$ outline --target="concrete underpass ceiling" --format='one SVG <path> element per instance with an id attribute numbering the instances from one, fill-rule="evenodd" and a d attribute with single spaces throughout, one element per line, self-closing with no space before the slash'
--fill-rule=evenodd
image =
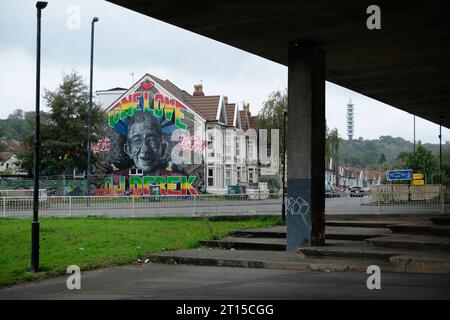
<path id="1" fill-rule="evenodd" d="M 238 48 L 287 66 L 287 48 L 292 42 L 315 41 L 323 46 L 327 57 L 327 80 L 421 117 L 436 123 L 441 119 L 444 126 L 450 129 L 450 29 L 449 6 L 446 1 L 430 0 L 417 3 L 399 0 L 381 1 L 348 0 L 338 1 L 327 0 L 299 1 L 278 0 L 274 1 L 245 1 L 205 0 L 189 1 L 159 0 L 144 1 L 140 0 L 108 0 L 116 4 Z M 371 3 L 381 7 L 381 30 L 368 30 L 366 26 L 367 14 L 366 9 Z"/>

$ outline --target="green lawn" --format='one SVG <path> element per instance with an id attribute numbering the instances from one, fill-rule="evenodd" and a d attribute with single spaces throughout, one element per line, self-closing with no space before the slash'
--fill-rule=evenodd
<path id="1" fill-rule="evenodd" d="M 277 225 L 281 223 L 281 219 L 270 217 L 261 217 L 256 219 L 239 221 L 212 221 L 177 218 L 143 219 L 89 217 L 85 218 L 41 218 L 40 264 L 42 273 L 34 274 L 28 272 L 30 264 L 30 253 L 31 221 L 27 219 L 0 219 L 0 287 L 21 282 L 42 279 L 64 274 L 68 265 L 78 265 L 82 271 L 116 265 L 136 262 L 138 257 L 143 254 L 161 251 L 196 247 L 198 240 L 225 236 L 230 230 Z"/>

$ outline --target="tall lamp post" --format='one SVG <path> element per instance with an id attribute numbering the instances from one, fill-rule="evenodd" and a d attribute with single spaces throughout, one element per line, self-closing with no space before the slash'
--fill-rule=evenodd
<path id="1" fill-rule="evenodd" d="M 286 164 L 286 119 L 288 115 L 288 111 L 284 111 L 283 114 L 283 164 L 282 185 L 282 220 L 286 222 L 286 216 L 285 199 L 285 184 Z"/>
<path id="2" fill-rule="evenodd" d="M 34 151 L 34 179 L 33 202 L 33 216 L 31 234 L 31 272 L 39 272 L 39 235 L 40 231 L 39 220 L 39 165 L 40 167 L 39 151 L 41 142 L 40 139 L 40 71 L 41 49 L 41 11 L 47 6 L 47 2 L 38 1 L 36 4 L 37 12 L 37 30 L 36 65 L 36 90 L 35 121 L 35 128 Z"/>
<path id="3" fill-rule="evenodd" d="M 415 114 L 413 117 L 413 139 L 414 151 L 414 155 L 416 151 L 416 123 Z"/>
<path id="4" fill-rule="evenodd" d="M 444 117 L 442 116 L 440 116 L 439 125 L 439 168 L 440 182 L 441 186 L 443 185 L 442 176 L 442 121 Z"/>
<path id="5" fill-rule="evenodd" d="M 93 78 L 93 65 L 94 43 L 94 23 L 99 21 L 98 17 L 94 17 L 91 23 L 91 42 L 90 65 L 90 86 L 89 99 L 88 122 L 88 130 L 87 153 L 87 184 L 85 188 L 86 196 L 90 196 L 91 174 L 91 146 L 92 124 L 92 112 Z"/>

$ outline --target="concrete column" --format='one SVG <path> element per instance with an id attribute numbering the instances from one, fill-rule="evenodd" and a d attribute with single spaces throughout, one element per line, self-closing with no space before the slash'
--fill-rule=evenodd
<path id="1" fill-rule="evenodd" d="M 311 245 L 323 245 L 325 241 L 325 199 L 324 195 L 325 173 L 325 62 L 324 53 L 320 46 L 313 44 L 295 44 L 289 47 L 288 58 L 288 124 L 287 173 L 288 183 L 286 212 L 287 222 L 287 252 L 293 251 L 300 246 Z"/>

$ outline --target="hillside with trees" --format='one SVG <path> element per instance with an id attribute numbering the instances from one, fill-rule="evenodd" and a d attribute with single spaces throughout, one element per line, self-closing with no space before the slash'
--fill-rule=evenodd
<path id="1" fill-rule="evenodd" d="M 407 155 L 414 152 L 414 144 L 400 137 L 382 136 L 379 139 L 367 140 L 360 138 L 356 140 L 340 140 L 340 148 L 335 161 L 353 166 L 359 166 L 365 168 L 390 169 L 396 167 L 400 167 L 402 162 L 406 159 Z M 436 159 L 439 154 L 439 144 L 422 144 L 419 140 L 416 144 L 416 152 L 420 147 L 432 153 Z M 450 142 L 447 142 L 442 146 L 443 150 L 450 150 Z"/>

